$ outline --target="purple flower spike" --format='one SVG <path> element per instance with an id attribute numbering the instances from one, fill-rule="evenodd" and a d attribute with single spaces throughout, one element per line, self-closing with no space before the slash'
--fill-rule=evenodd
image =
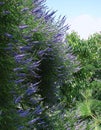
<path id="1" fill-rule="evenodd" d="M 23 97 L 24 96 L 20 96 L 16 98 L 15 103 L 19 103 Z"/>
<path id="2" fill-rule="evenodd" d="M 35 109 L 34 113 L 39 115 L 40 114 L 41 114 L 43 110 L 42 110 L 40 106 L 37 106 L 36 111 Z"/>
<path id="3" fill-rule="evenodd" d="M 31 125 L 32 124 L 33 124 L 41 118 L 36 118 L 32 120 L 27 123 Z"/>
<path id="4" fill-rule="evenodd" d="M 43 56 L 45 54 L 45 50 L 42 50 L 38 52 L 38 54 L 39 56 Z"/>
<path id="5" fill-rule="evenodd" d="M 36 83 L 31 85 L 33 87 L 35 87 L 39 85 L 41 83 L 39 82 Z"/>
<path id="6" fill-rule="evenodd" d="M 10 34 L 8 33 L 5 33 L 5 37 L 6 35 L 8 38 L 12 38 L 14 37 Z"/>
<path id="7" fill-rule="evenodd" d="M 39 62 L 35 62 L 29 66 L 28 67 L 29 70 L 34 70 L 32 69 L 36 70 L 39 70 L 39 68 L 38 68 L 40 64 Z"/>
<path id="8" fill-rule="evenodd" d="M 46 51 L 51 52 L 54 50 L 51 48 L 47 48 Z"/>
<path id="9" fill-rule="evenodd" d="M 29 96 L 37 91 L 37 87 L 29 87 L 26 92 L 27 95 Z"/>
<path id="10" fill-rule="evenodd" d="M 31 46 L 24 46 L 19 48 L 21 49 L 19 50 L 24 51 L 31 50 Z"/>
<path id="11" fill-rule="evenodd" d="M 28 25 L 23 25 L 19 26 L 19 29 L 24 29 L 28 27 Z"/>
<path id="12" fill-rule="evenodd" d="M 23 70 L 23 68 L 16 68 L 15 67 L 14 72 Z"/>
<path id="13" fill-rule="evenodd" d="M 21 83 L 26 79 L 22 79 L 18 80 L 15 80 L 16 85 L 17 84 Z"/>
<path id="14" fill-rule="evenodd" d="M 17 76 L 21 77 L 25 77 L 27 75 L 24 73 L 18 73 Z"/>
<path id="15" fill-rule="evenodd" d="M 42 12 L 41 7 L 38 7 L 33 10 L 32 9 L 32 13 L 38 13 Z"/>
<path id="16" fill-rule="evenodd" d="M 65 16 L 61 19 L 61 23 L 64 24 L 66 21 L 66 17 Z"/>
<path id="17" fill-rule="evenodd" d="M 54 19 L 52 17 L 56 12 L 57 11 L 53 11 L 49 14 L 46 13 L 45 17 L 44 17 L 46 21 L 51 20 L 49 19 Z"/>
<path id="18" fill-rule="evenodd" d="M 26 109 L 28 110 L 20 110 L 18 111 L 21 117 L 26 117 L 29 113 L 30 109 Z"/>
<path id="19" fill-rule="evenodd" d="M 33 3 L 37 5 L 39 5 L 46 1 L 47 0 L 34 0 L 34 2 Z"/>
<path id="20" fill-rule="evenodd" d="M 17 60 L 22 60 L 25 56 L 27 54 L 18 54 L 20 55 L 16 55 L 15 58 Z"/>
<path id="21" fill-rule="evenodd" d="M 30 58 L 28 59 L 20 62 L 23 64 L 26 64 L 31 63 L 32 59 L 33 58 Z"/>
<path id="22" fill-rule="evenodd" d="M 70 61 L 75 60 L 75 56 L 69 53 L 67 55 L 68 59 L 72 60 Z"/>
<path id="23" fill-rule="evenodd" d="M 30 9 L 26 7 L 27 8 L 24 8 L 20 11 L 24 12 Z"/>

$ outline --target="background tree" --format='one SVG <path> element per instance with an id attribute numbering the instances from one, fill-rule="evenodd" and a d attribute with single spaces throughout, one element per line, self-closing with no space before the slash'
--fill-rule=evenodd
<path id="1" fill-rule="evenodd" d="M 81 39 L 80 38 L 77 33 L 73 32 L 71 34 L 67 36 L 68 42 L 71 46 L 73 49 L 74 54 L 78 57 L 77 58 L 80 62 L 80 67 L 81 69 L 77 72 L 73 73 L 74 77 L 72 81 L 67 89 L 69 91 L 65 91 L 66 98 L 67 97 L 71 97 L 69 102 L 69 106 L 72 106 L 72 108 L 70 107 L 73 113 L 76 113 L 72 115 L 75 117 L 76 115 L 76 118 L 73 118 L 75 119 L 69 122 L 78 122 L 79 120 L 79 125 L 78 123 L 74 123 L 77 125 L 75 125 L 71 123 L 71 128 L 84 129 L 95 129 L 99 130 L 101 121 L 100 118 L 101 113 L 100 112 L 101 105 L 101 101 L 99 97 L 101 93 L 101 80 L 99 72 L 100 72 L 101 66 L 101 57 L 99 51 L 101 47 L 101 43 L 100 45 L 101 39 L 101 34 L 95 34 L 89 37 L 87 40 Z M 64 99 L 68 104 L 68 99 L 64 98 Z M 68 84 L 67 85 L 68 87 Z M 68 119 L 68 116 L 67 117 Z"/>

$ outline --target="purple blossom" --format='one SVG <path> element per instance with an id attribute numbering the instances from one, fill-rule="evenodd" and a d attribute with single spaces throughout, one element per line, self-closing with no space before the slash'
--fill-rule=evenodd
<path id="1" fill-rule="evenodd" d="M 41 6 L 43 2 L 47 1 L 45 0 L 35 0 L 33 1 L 34 5 L 36 5 Z"/>
<path id="2" fill-rule="evenodd" d="M 32 60 L 32 58 L 30 58 L 28 59 L 20 62 L 23 64 L 27 64 L 31 62 Z"/>
<path id="3" fill-rule="evenodd" d="M 14 68 L 14 72 L 23 70 L 23 68 Z"/>
<path id="4" fill-rule="evenodd" d="M 40 106 L 37 106 L 37 107 L 34 112 L 36 114 L 41 114 L 43 110 L 42 110 Z"/>
<path id="5" fill-rule="evenodd" d="M 20 126 L 19 125 L 18 130 L 20 130 L 24 129 L 24 126 Z"/>
<path id="6" fill-rule="evenodd" d="M 33 76 L 38 79 L 40 79 L 42 77 L 38 75 Z"/>
<path id="7" fill-rule="evenodd" d="M 36 72 L 31 70 L 31 75 L 35 76 L 34 77 L 39 79 L 40 78 L 42 77 L 40 76 L 36 73 Z"/>
<path id="8" fill-rule="evenodd" d="M 0 2 L 0 5 L 4 5 L 6 3 L 4 2 Z"/>
<path id="9" fill-rule="evenodd" d="M 58 34 L 57 35 L 56 33 L 55 38 L 60 38 L 64 35 L 60 33 Z"/>
<path id="10" fill-rule="evenodd" d="M 28 27 L 28 25 L 23 25 L 19 26 L 19 29 L 24 29 Z"/>
<path id="11" fill-rule="evenodd" d="M 55 42 L 62 42 L 63 38 L 64 35 L 60 33 L 58 34 L 56 34 L 53 39 L 54 39 Z"/>
<path id="12" fill-rule="evenodd" d="M 16 98 L 15 103 L 19 103 L 23 97 L 24 96 L 20 96 Z"/>
<path id="13" fill-rule="evenodd" d="M 20 80 L 15 80 L 16 85 L 17 84 L 21 83 L 26 79 L 18 79 Z"/>
<path id="14" fill-rule="evenodd" d="M 5 50 L 9 50 L 8 51 L 13 49 L 13 47 L 6 47 Z"/>
<path id="15" fill-rule="evenodd" d="M 32 98 L 30 100 L 33 105 L 38 103 L 38 101 Z"/>
<path id="16" fill-rule="evenodd" d="M 64 24 L 66 21 L 66 17 L 65 16 L 61 19 L 61 23 Z"/>
<path id="17" fill-rule="evenodd" d="M 79 66 L 75 68 L 74 71 L 75 72 L 77 72 L 81 70 L 81 67 Z"/>
<path id="18" fill-rule="evenodd" d="M 40 6 L 38 5 L 37 7 L 32 10 L 32 14 L 34 14 L 34 15 L 37 19 L 35 20 L 42 18 L 43 14 L 43 9 L 42 11 L 43 7 L 44 6 Z"/>
<path id="19" fill-rule="evenodd" d="M 58 69 L 63 69 L 65 67 L 63 66 L 59 66 Z"/>
<path id="20" fill-rule="evenodd" d="M 69 53 L 68 52 L 67 56 L 71 61 L 74 60 L 75 60 L 75 56 Z"/>
<path id="21" fill-rule="evenodd" d="M 28 42 L 32 42 L 32 38 L 25 38 L 25 41 Z"/>
<path id="22" fill-rule="evenodd" d="M 5 33 L 5 37 L 6 36 L 9 38 L 13 38 L 13 35 L 9 34 L 10 33 Z"/>
<path id="23" fill-rule="evenodd" d="M 34 3 L 39 3 L 37 4 L 47 1 L 45 0 L 33 0 Z"/>
<path id="24" fill-rule="evenodd" d="M 30 31 L 32 32 L 37 32 L 38 30 L 38 28 L 35 28 Z"/>
<path id="25" fill-rule="evenodd" d="M 18 60 L 22 60 L 26 55 L 27 54 L 19 54 L 15 56 L 15 59 Z"/>
<path id="26" fill-rule="evenodd" d="M 59 22 L 58 28 L 59 27 L 60 27 L 65 23 L 66 19 L 65 15 L 63 18 L 62 16 L 62 20 L 60 15 L 59 19 L 61 19 Z"/>
<path id="27" fill-rule="evenodd" d="M 35 87 L 39 85 L 41 81 L 37 82 L 33 84 L 31 84 L 31 87 Z"/>
<path id="28" fill-rule="evenodd" d="M 12 12 L 8 11 L 3 11 L 4 14 L 10 14 Z"/>
<path id="29" fill-rule="evenodd" d="M 21 47 L 20 48 L 21 51 L 26 51 L 31 50 L 31 46 L 23 46 Z"/>
<path id="30" fill-rule="evenodd" d="M 38 117 L 28 122 L 28 124 L 31 124 L 29 125 L 33 124 L 41 118 Z"/>
<path id="31" fill-rule="evenodd" d="M 12 43 L 8 43 L 8 46 L 11 47 L 12 47 Z"/>
<path id="32" fill-rule="evenodd" d="M 30 36 L 23 36 L 24 39 L 30 39 L 32 37 Z"/>
<path id="33" fill-rule="evenodd" d="M 20 77 L 25 77 L 27 75 L 24 73 L 17 73 L 19 74 L 15 74 Z"/>
<path id="34" fill-rule="evenodd" d="M 53 49 L 48 47 L 46 50 L 46 51 L 51 52 L 53 51 Z"/>
<path id="35" fill-rule="evenodd" d="M 43 43 L 38 41 L 34 41 L 29 43 L 31 45 L 39 45 Z"/>
<path id="36" fill-rule="evenodd" d="M 40 50 L 38 53 L 38 55 L 42 57 L 42 56 L 46 55 L 46 56 L 50 54 L 48 53 L 53 51 L 53 49 L 49 47 L 44 50 Z"/>
<path id="37" fill-rule="evenodd" d="M 29 87 L 26 92 L 27 95 L 29 96 L 37 91 L 37 87 Z"/>
<path id="38" fill-rule="evenodd" d="M 41 12 L 37 14 L 37 18 L 40 19 L 42 17 L 43 13 L 44 12 Z M 36 32 L 34 29 L 33 32 Z"/>
<path id="39" fill-rule="evenodd" d="M 36 70 L 40 70 L 38 68 L 40 64 L 40 61 L 37 61 L 35 62 L 29 66 L 28 65 L 29 70 L 34 70 L 32 69 Z"/>
<path id="40" fill-rule="evenodd" d="M 27 7 L 25 8 L 24 8 L 20 11 L 24 12 L 30 9 Z"/>
<path id="41" fill-rule="evenodd" d="M 8 50 L 13 50 L 13 44 L 12 43 L 8 43 L 8 44 L 7 48 L 4 49 Z"/>
<path id="42" fill-rule="evenodd" d="M 28 110 L 19 110 L 18 113 L 19 113 L 21 117 L 26 117 L 29 113 L 30 109 L 26 109 Z"/>
<path id="43" fill-rule="evenodd" d="M 41 13 L 42 12 L 42 8 L 40 6 L 38 7 L 33 10 L 32 9 L 32 13 Z"/>
<path id="44" fill-rule="evenodd" d="M 39 65 L 40 64 L 34 63 L 28 67 L 31 69 L 36 69 Z"/>
<path id="45" fill-rule="evenodd" d="M 52 11 L 52 12 L 48 14 L 46 12 L 46 15 L 44 17 L 46 21 L 51 20 L 49 19 L 54 19 L 52 17 L 56 12 L 57 11 Z"/>
<path id="46" fill-rule="evenodd" d="M 58 77 L 60 77 L 64 76 L 64 74 L 58 74 Z"/>
<path id="47" fill-rule="evenodd" d="M 38 54 L 39 56 L 43 56 L 45 54 L 45 50 L 42 50 L 38 52 Z"/>
<path id="48" fill-rule="evenodd" d="M 31 74 L 35 76 L 39 75 L 34 71 L 31 71 Z"/>

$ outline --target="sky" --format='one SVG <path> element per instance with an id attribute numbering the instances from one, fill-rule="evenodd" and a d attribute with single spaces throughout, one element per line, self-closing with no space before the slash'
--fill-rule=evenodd
<path id="1" fill-rule="evenodd" d="M 55 15 L 57 16 L 55 17 L 61 16 L 59 15 L 64 16 L 66 16 L 67 19 L 66 22 L 70 27 L 69 31 L 68 32 L 76 31 L 81 38 L 86 39 L 91 35 L 94 33 L 99 32 L 101 31 L 101 0 L 46 0 L 46 5 L 47 5 L 49 9 L 57 11 Z"/>

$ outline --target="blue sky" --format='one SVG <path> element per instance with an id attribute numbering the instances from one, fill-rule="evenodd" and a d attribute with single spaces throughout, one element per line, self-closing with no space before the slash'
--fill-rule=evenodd
<path id="1" fill-rule="evenodd" d="M 72 32 L 70 31 L 75 30 L 81 37 L 82 38 L 86 38 L 90 35 L 96 32 L 97 32 L 101 31 L 101 0 L 47 0 L 46 3 L 47 6 L 52 10 L 57 10 L 56 16 L 58 17 L 60 15 L 64 16 L 64 14 L 67 18 L 67 21 L 66 22 L 70 25 L 70 29 L 69 32 Z"/>

